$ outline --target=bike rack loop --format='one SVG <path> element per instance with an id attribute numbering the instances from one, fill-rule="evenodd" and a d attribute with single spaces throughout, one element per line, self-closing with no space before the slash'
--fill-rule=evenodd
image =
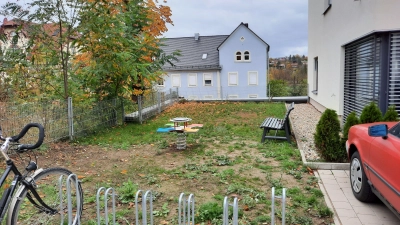
<path id="1" fill-rule="evenodd" d="M 283 188 L 282 191 L 282 196 L 275 196 L 275 189 L 276 188 L 272 187 L 271 202 L 271 225 L 275 225 L 275 199 L 282 199 L 282 225 L 285 225 L 285 213 L 286 195 L 286 188 Z"/>
<path id="2" fill-rule="evenodd" d="M 97 208 L 97 218 L 98 224 L 101 224 L 100 213 L 100 195 L 102 191 L 106 191 L 104 192 L 105 210 L 104 208 L 105 214 L 105 224 L 108 225 L 108 197 L 110 190 L 112 193 L 111 192 L 112 200 L 112 207 L 113 219 L 113 223 L 114 225 L 116 220 L 115 205 L 115 193 L 114 188 L 110 188 L 106 189 L 105 187 L 100 187 L 97 192 L 96 198 Z"/>
<path id="3" fill-rule="evenodd" d="M 142 223 L 143 225 L 147 225 L 147 205 L 146 203 L 149 198 L 150 206 L 150 224 L 153 225 L 153 196 L 151 190 L 147 190 L 144 194 L 145 195 L 142 194 Z M 139 194 L 141 194 L 142 192 L 142 190 L 138 190 L 136 193 L 135 199 L 135 203 L 136 225 L 139 225 L 139 219 L 138 206 L 138 202 Z"/>
<path id="4" fill-rule="evenodd" d="M 181 193 L 179 199 L 178 214 L 178 219 L 179 225 L 183 225 L 182 224 L 186 225 L 186 217 L 187 219 L 187 224 L 190 225 L 190 224 L 194 225 L 195 223 L 194 215 L 195 211 L 195 199 L 193 194 L 190 194 L 186 200 L 184 199 L 185 195 L 184 193 Z M 186 205 L 186 201 L 187 203 L 187 208 Z M 186 213 L 187 211 L 187 215 Z"/>
<path id="5" fill-rule="evenodd" d="M 75 180 L 75 182 L 74 182 L 76 190 L 76 194 L 77 212 L 77 219 L 78 219 L 77 223 L 80 224 L 80 215 L 81 207 L 80 200 L 81 202 L 80 196 L 78 192 L 79 188 L 79 182 L 76 174 L 71 174 L 67 177 L 66 182 L 66 186 L 68 206 L 68 224 L 72 224 L 73 223 L 72 214 L 72 201 L 71 184 L 71 180 L 74 176 Z M 63 200 L 62 202 L 63 196 L 62 190 L 63 184 L 63 176 L 62 174 L 59 178 L 59 187 L 60 205 L 60 209 L 63 209 Z M 63 210 L 60 210 L 60 214 L 61 220 L 60 224 L 62 225 L 64 220 L 64 215 Z"/>
<path id="6" fill-rule="evenodd" d="M 237 197 L 235 197 L 232 204 L 229 204 L 229 200 L 227 196 L 224 198 L 223 213 L 223 225 L 229 225 L 229 206 L 232 206 L 233 208 L 233 212 L 232 225 L 238 225 L 238 202 Z"/>

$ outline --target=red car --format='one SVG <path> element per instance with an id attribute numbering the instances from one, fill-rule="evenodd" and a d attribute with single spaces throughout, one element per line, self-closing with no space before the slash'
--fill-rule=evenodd
<path id="1" fill-rule="evenodd" d="M 347 153 L 350 160 L 350 178 L 352 190 L 355 197 L 359 200 L 365 202 L 375 201 L 378 196 L 400 219 L 400 123 L 396 122 L 362 124 L 353 126 L 350 129 L 346 146 Z"/>

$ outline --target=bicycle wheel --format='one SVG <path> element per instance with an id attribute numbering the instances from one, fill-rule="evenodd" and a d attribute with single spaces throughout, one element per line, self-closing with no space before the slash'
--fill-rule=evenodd
<path id="1" fill-rule="evenodd" d="M 9 225 L 21 224 L 26 224 L 33 225 L 38 224 L 42 225 L 49 224 L 68 224 L 69 218 L 71 218 L 72 224 L 78 224 L 81 215 L 83 203 L 83 195 L 80 182 L 77 189 L 75 183 L 75 178 L 70 179 L 72 210 L 71 216 L 68 215 L 68 198 L 66 184 L 67 177 L 73 173 L 63 168 L 49 168 L 39 173 L 33 178 L 36 185 L 35 189 L 44 202 L 51 207 L 59 211 L 56 213 L 51 213 L 45 212 L 33 203 L 29 198 L 30 195 L 34 201 L 40 205 L 27 188 L 23 187 L 22 191 L 16 194 L 11 202 L 7 220 Z M 62 176 L 62 187 L 61 189 L 62 195 L 60 195 L 60 176 Z M 80 209 L 78 213 L 78 204 Z"/>

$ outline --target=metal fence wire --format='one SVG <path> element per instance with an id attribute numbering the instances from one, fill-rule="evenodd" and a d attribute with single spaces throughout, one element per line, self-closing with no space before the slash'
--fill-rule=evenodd
<path id="1" fill-rule="evenodd" d="M 105 128 L 123 124 L 125 122 L 133 121 L 142 122 L 160 113 L 167 107 L 171 105 L 178 100 L 177 89 L 176 91 L 162 92 L 153 91 L 146 95 L 142 96 L 138 96 L 138 103 L 131 100 L 118 98 L 95 102 L 85 102 L 73 101 L 72 97 L 67 100 L 59 100 L 43 101 L 24 103 L 20 104 L 12 102 L 0 102 L 0 125 L 5 135 L 10 136 L 18 134 L 25 125 L 29 123 L 39 123 L 44 126 L 46 133 L 45 142 L 47 143 L 65 139 L 73 139 L 78 136 L 82 137 L 99 130 Z M 31 129 L 22 142 L 37 141 L 38 130 Z"/>

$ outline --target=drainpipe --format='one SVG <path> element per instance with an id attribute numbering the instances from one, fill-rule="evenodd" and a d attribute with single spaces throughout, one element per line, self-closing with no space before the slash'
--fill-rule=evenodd
<path id="1" fill-rule="evenodd" d="M 221 72 L 217 71 L 217 99 L 222 99 L 221 96 L 221 84 L 220 77 L 220 73 Z"/>

